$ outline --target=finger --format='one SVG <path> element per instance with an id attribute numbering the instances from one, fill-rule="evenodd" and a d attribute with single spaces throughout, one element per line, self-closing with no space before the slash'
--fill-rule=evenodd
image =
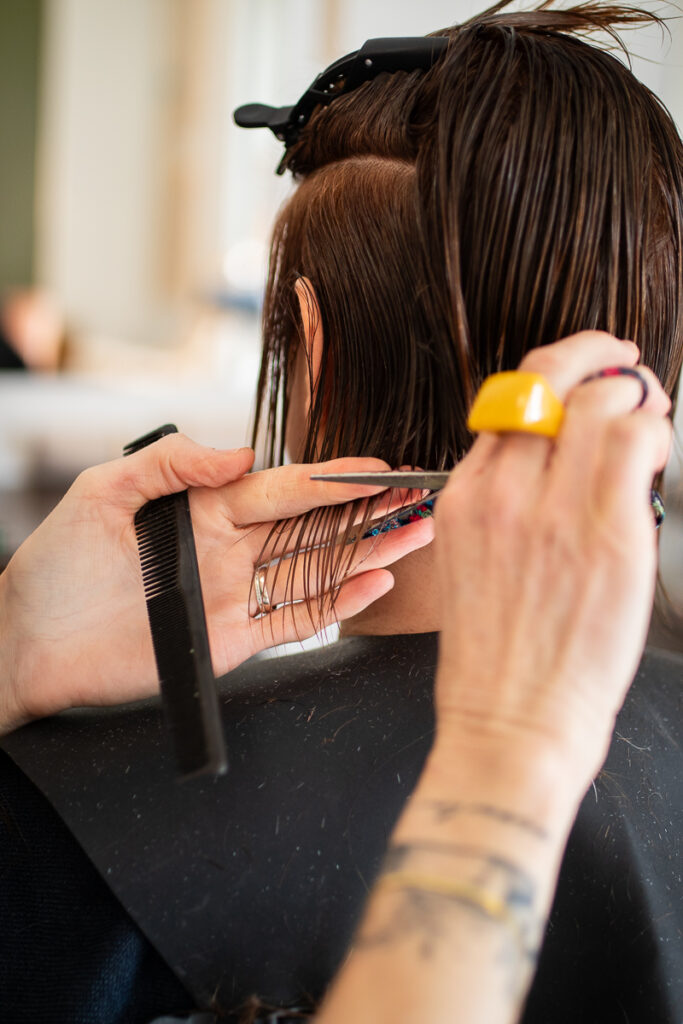
<path id="1" fill-rule="evenodd" d="M 520 365 L 521 370 L 539 373 L 546 378 L 559 398 L 564 401 L 570 390 L 578 385 L 584 378 L 608 368 L 621 366 L 631 368 L 637 363 L 639 356 L 638 348 L 633 342 L 620 340 L 602 331 L 583 331 L 566 339 L 534 349 L 525 356 Z"/>
<path id="2" fill-rule="evenodd" d="M 135 511 L 148 501 L 185 490 L 189 487 L 205 487 L 216 488 L 238 479 L 248 472 L 253 464 L 254 454 L 250 448 L 230 450 L 217 450 L 199 445 L 181 434 L 171 434 L 133 454 L 87 471 L 82 475 L 85 479 L 83 484 L 93 495 L 124 510 Z"/>
<path id="3" fill-rule="evenodd" d="M 270 522 L 257 525 L 247 532 L 246 537 L 255 561 L 266 563 L 278 558 L 282 558 L 296 550 L 310 548 L 322 543 L 331 544 L 330 534 L 345 538 L 350 543 L 356 540 L 357 533 L 348 534 L 351 528 L 365 523 L 369 529 L 374 524 L 385 522 L 389 516 L 414 503 L 423 500 L 424 492 L 409 491 L 393 488 L 366 500 L 353 500 L 343 506 L 321 506 L 313 517 L 296 517 L 274 523 Z M 369 510 L 368 502 L 372 503 Z"/>
<path id="4" fill-rule="evenodd" d="M 390 468 L 386 462 L 372 458 L 341 458 L 324 463 L 290 465 L 253 473 L 240 482 L 239 487 L 231 487 L 224 495 L 226 515 L 238 526 L 267 522 L 298 516 L 316 507 L 340 504 L 359 498 L 381 493 L 384 487 L 310 480 L 311 475 L 323 473 L 386 471 Z"/>
<path id="5" fill-rule="evenodd" d="M 648 503 L 653 476 L 666 465 L 670 446 L 672 427 L 668 418 L 644 410 L 602 420 L 597 414 L 589 415 L 572 403 L 565 419 L 561 443 L 556 447 L 546 485 L 546 494 L 552 506 L 569 515 L 572 508 L 582 507 L 592 514 L 597 512 L 606 527 L 606 535 L 616 537 L 627 534 L 630 528 L 639 527 L 644 521 L 640 514 L 647 512 L 647 524 L 653 523 L 654 517 Z"/>
<path id="6" fill-rule="evenodd" d="M 633 368 L 639 359 L 639 350 L 631 341 L 623 341 L 601 331 L 584 331 L 558 342 L 532 350 L 522 360 L 519 369 L 542 374 L 562 401 L 587 377 L 610 367 Z M 484 465 L 495 460 L 503 460 L 510 469 L 516 467 L 521 488 L 535 492 L 547 467 L 554 447 L 554 439 L 518 432 L 496 434 L 482 433 L 471 450 L 474 460 Z M 639 391 L 638 381 L 632 382 Z"/>
<path id="7" fill-rule="evenodd" d="M 582 382 L 569 393 L 566 402 L 566 411 L 573 410 L 585 417 L 605 419 L 623 415 L 642 409 L 664 417 L 671 409 L 671 401 L 656 376 L 649 368 L 640 365 L 636 367 L 638 377 L 620 375 L 597 377 Z M 645 389 L 638 378 L 644 382 Z"/>
<path id="8" fill-rule="evenodd" d="M 644 519 L 648 525 L 654 521 L 650 501 L 650 493 L 653 477 L 666 466 L 670 452 L 673 432 L 672 423 L 667 419 L 645 411 L 613 420 L 607 425 L 601 451 L 599 471 L 600 486 L 596 496 L 596 505 L 603 518 L 612 525 L 616 536 L 623 537 Z"/>
<path id="9" fill-rule="evenodd" d="M 339 622 L 358 614 L 393 588 L 394 578 L 387 569 L 377 569 L 362 574 L 343 584 L 336 593 L 333 607 L 328 606 L 321 616 L 316 605 L 302 601 L 297 604 L 289 604 L 253 621 L 253 629 L 259 631 L 259 647 L 301 641 Z"/>
<path id="10" fill-rule="evenodd" d="M 621 416 L 640 409 L 664 416 L 670 411 L 671 402 L 654 373 L 647 367 L 637 366 L 638 377 L 623 375 L 596 376 L 582 381 L 569 392 L 565 404 L 565 415 L 557 446 L 561 448 L 566 440 L 567 430 L 577 429 L 590 432 L 595 431 L 595 422 Z M 531 491 L 538 487 L 549 462 L 555 455 L 555 445 L 542 438 L 517 434 L 508 436 L 496 449 L 498 466 L 515 464 L 514 476 L 523 490 Z"/>
<path id="11" fill-rule="evenodd" d="M 383 568 L 432 542 L 434 534 L 433 519 L 426 518 L 378 536 L 362 540 L 358 544 L 344 548 L 337 546 L 316 549 L 295 560 L 286 559 L 262 569 L 262 577 L 270 603 L 274 605 L 309 598 L 328 591 L 332 584 L 378 568 Z M 251 594 L 250 609 L 251 614 L 257 614 L 256 594 Z"/>

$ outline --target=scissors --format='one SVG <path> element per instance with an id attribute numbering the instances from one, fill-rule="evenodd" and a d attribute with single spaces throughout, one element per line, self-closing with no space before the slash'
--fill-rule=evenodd
<path id="1" fill-rule="evenodd" d="M 424 491 L 429 491 L 428 495 L 402 507 L 394 519 L 384 520 L 381 526 L 372 530 L 363 536 L 373 536 L 378 532 L 383 533 L 395 526 L 403 525 L 410 520 L 404 518 L 414 510 L 431 502 L 437 493 L 444 488 L 450 475 L 449 471 L 399 471 L 317 474 L 309 478 L 315 480 L 356 484 L 364 484 L 389 488 L 397 488 Z"/>
<path id="2" fill-rule="evenodd" d="M 398 488 L 416 490 L 427 490 L 433 495 L 444 488 L 450 475 L 450 471 L 385 471 L 383 472 L 337 473 L 312 475 L 309 479 L 324 481 Z"/>
<path id="3" fill-rule="evenodd" d="M 416 490 L 428 490 L 430 495 L 422 501 L 428 500 L 444 488 L 450 475 L 450 471 L 387 471 L 375 473 L 371 472 L 326 474 L 311 475 L 312 480 L 371 485 Z M 653 511 L 656 530 L 660 527 L 665 517 L 663 501 L 658 491 L 652 488 L 650 494 L 650 501 Z M 415 507 L 411 505 L 406 510 Z"/>

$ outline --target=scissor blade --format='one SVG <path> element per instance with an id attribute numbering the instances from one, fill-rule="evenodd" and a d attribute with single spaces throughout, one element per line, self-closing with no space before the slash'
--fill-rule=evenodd
<path id="1" fill-rule="evenodd" d="M 386 487 L 421 490 L 438 491 L 444 487 L 450 474 L 446 471 L 389 471 L 373 473 L 374 472 L 318 474 L 310 476 L 312 480 L 347 483 L 352 484 L 363 484 Z"/>

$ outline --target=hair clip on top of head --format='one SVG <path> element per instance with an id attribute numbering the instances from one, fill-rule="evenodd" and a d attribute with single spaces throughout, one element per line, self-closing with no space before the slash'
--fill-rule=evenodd
<path id="1" fill-rule="evenodd" d="M 328 104 L 384 72 L 427 70 L 444 54 L 448 43 L 447 36 L 430 37 L 409 37 L 377 38 L 366 41 L 360 49 L 337 60 L 317 76 L 313 83 L 294 106 L 277 107 L 256 103 L 246 104 L 236 109 L 233 116 L 236 125 L 246 128 L 268 127 L 285 145 L 285 153 L 277 169 L 278 174 L 283 174 L 288 149 L 297 141 L 300 131 L 308 122 L 316 107 Z"/>

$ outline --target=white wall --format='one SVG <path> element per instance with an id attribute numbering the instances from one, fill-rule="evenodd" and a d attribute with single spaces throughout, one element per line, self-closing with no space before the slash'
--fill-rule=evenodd
<path id="1" fill-rule="evenodd" d="M 167 304 L 157 301 L 163 294 L 163 244 L 167 170 L 163 163 L 163 111 L 173 100 L 172 44 L 177 3 L 173 0 L 47 0 L 42 90 L 43 108 L 39 142 L 38 241 L 38 277 L 58 294 L 72 323 L 89 330 L 140 341 L 158 337 L 169 326 Z"/>

